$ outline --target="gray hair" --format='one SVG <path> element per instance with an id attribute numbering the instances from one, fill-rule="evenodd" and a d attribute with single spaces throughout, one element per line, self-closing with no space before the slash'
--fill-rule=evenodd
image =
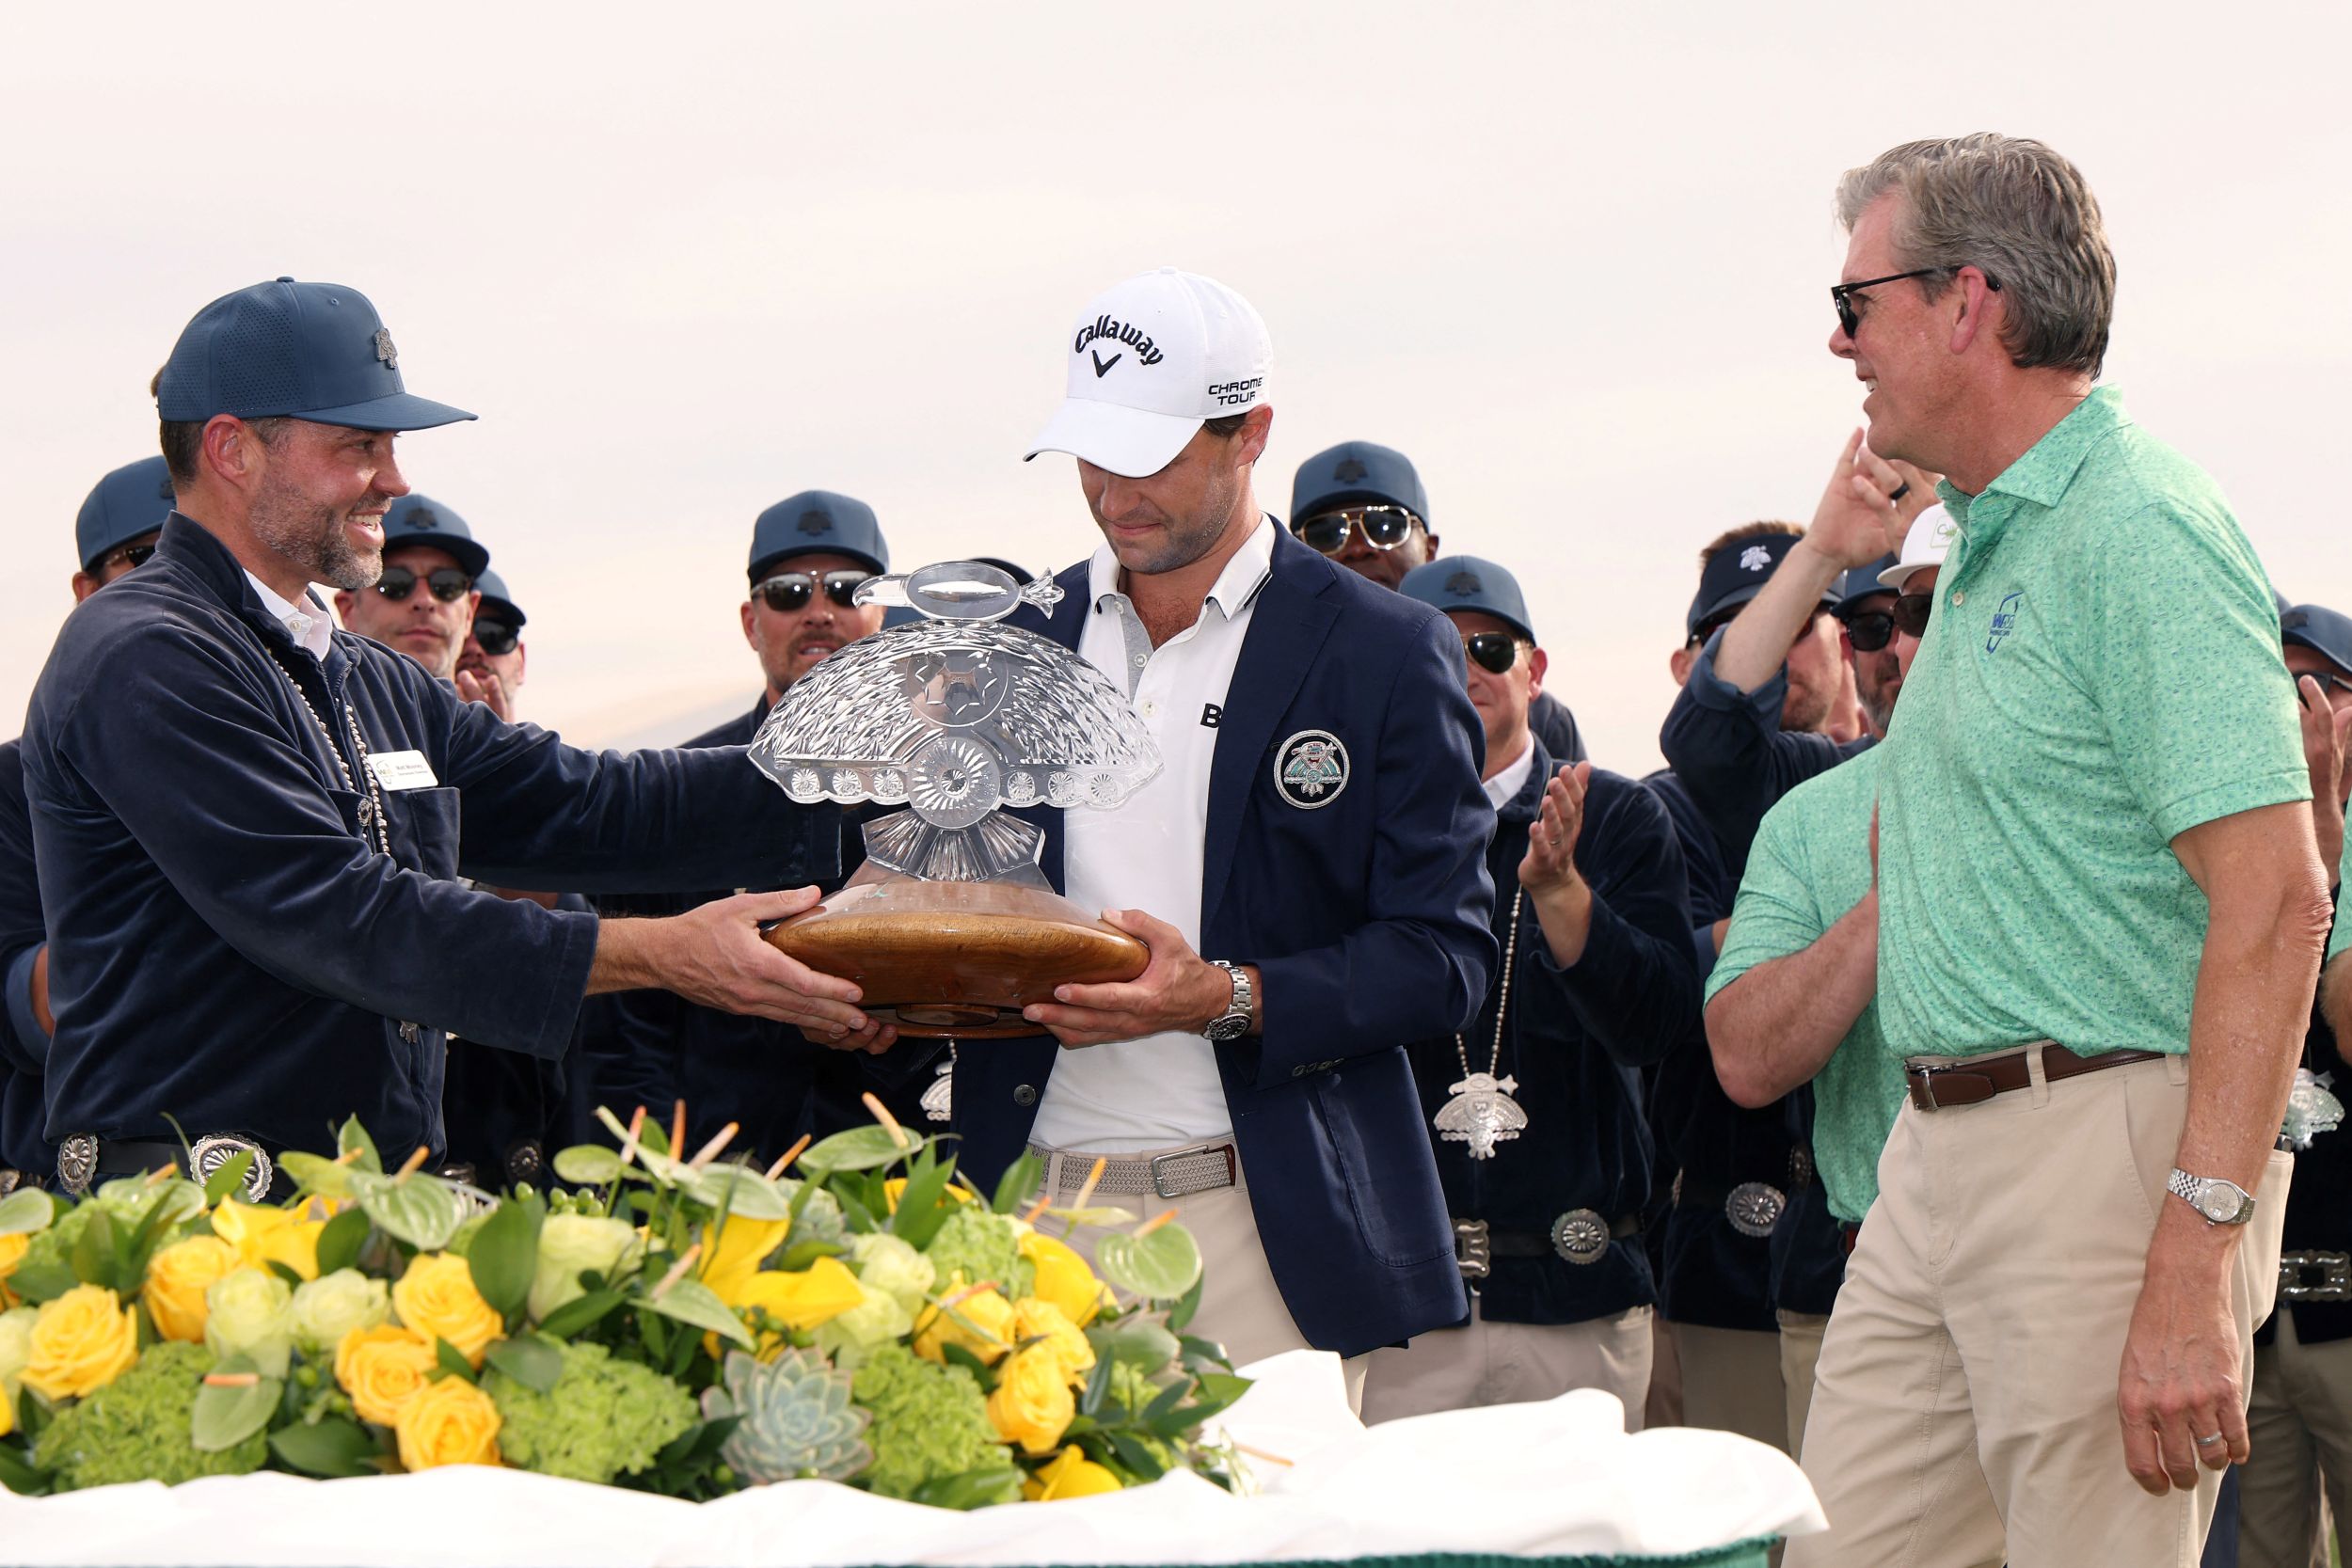
<path id="1" fill-rule="evenodd" d="M 1892 190 L 1904 198 L 1892 232 L 1893 247 L 1905 267 L 1937 268 L 1946 276 L 1920 280 L 1931 297 L 1941 293 L 1960 267 L 1977 265 L 1999 290 L 2007 307 L 2000 340 L 2017 368 L 2057 367 L 2099 375 L 2112 321 L 2116 269 L 2096 199 L 2077 167 L 2042 142 L 1988 133 L 1899 145 L 1840 178 L 1836 198 L 1838 221 L 1850 230 L 1871 203 Z"/>

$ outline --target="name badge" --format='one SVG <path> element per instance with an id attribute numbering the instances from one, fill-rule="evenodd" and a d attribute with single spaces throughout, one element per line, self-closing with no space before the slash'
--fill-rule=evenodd
<path id="1" fill-rule="evenodd" d="M 415 750 L 388 752 L 371 752 L 366 759 L 380 787 L 389 792 L 437 786 L 438 780 L 422 752 Z"/>

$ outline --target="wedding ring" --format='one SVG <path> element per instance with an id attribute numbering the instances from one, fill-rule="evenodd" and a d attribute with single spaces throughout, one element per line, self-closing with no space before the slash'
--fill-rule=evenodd
<path id="1" fill-rule="evenodd" d="M 1899 502 L 1909 494 L 1911 487 L 1908 481 L 1902 481 L 1897 488 L 1888 494 L 1887 499 L 1890 503 Z"/>
<path id="2" fill-rule="evenodd" d="M 2196 1445 L 2200 1447 L 2211 1446 L 2224 1441 L 2224 1434 L 2217 1433 L 2210 1436 L 2193 1438 Z"/>

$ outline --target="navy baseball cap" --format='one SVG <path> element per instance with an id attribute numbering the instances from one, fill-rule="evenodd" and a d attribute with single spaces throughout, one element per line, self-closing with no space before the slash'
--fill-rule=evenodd
<path id="1" fill-rule="evenodd" d="M 2303 605 L 2291 608 L 2280 617 L 2282 641 L 2285 644 L 2304 646 L 2323 656 L 2347 673 L 2352 675 L 2352 618 L 2319 605 Z"/>
<path id="2" fill-rule="evenodd" d="M 1430 562 L 1406 574 L 1399 585 L 1400 593 L 1442 611 L 1471 611 L 1490 615 L 1510 625 L 1531 642 L 1536 641 L 1521 591 L 1511 572 L 1495 563 L 1476 557 L 1455 556 Z"/>
<path id="3" fill-rule="evenodd" d="M 818 553 L 838 554 L 860 561 L 879 574 L 889 571 L 887 548 L 873 509 L 862 501 L 835 493 L 811 489 L 793 495 L 760 513 L 755 524 L 749 562 L 750 579 L 755 586 L 776 565 L 795 556 Z"/>
<path id="4" fill-rule="evenodd" d="M 1686 636 L 1695 637 L 1701 625 L 1753 599 L 1801 535 L 1768 533 L 1724 547 L 1704 567 L 1699 588 L 1686 615 Z M 1835 579 L 1821 595 L 1821 609 L 1834 609 L 1840 601 L 1840 582 Z"/>
<path id="5" fill-rule="evenodd" d="M 393 340 L 371 302 L 353 288 L 282 277 L 223 295 L 201 309 L 183 329 L 159 378 L 157 410 L 165 422 L 199 422 L 224 413 L 244 419 L 288 417 L 365 430 L 400 431 L 426 429 L 477 417 L 469 412 L 410 394 L 405 389 Z"/>
<path id="6" fill-rule="evenodd" d="M 160 528 L 174 508 L 174 490 L 164 457 L 156 454 L 119 467 L 103 477 L 83 502 L 75 520 L 76 547 L 83 570 L 95 571 L 99 560 L 124 542 Z"/>
<path id="7" fill-rule="evenodd" d="M 1848 569 L 1834 584 L 1837 601 L 1832 611 L 1842 618 L 1864 599 L 1874 594 L 1892 594 L 1896 591 L 1881 582 L 1881 575 L 1898 565 L 1898 556 L 1889 553 L 1865 565 Z"/>
<path id="8" fill-rule="evenodd" d="M 490 557 L 486 548 L 474 540 L 465 520 L 446 505 L 413 492 L 392 501 L 384 516 L 385 551 L 405 544 L 427 544 L 447 552 L 468 575 L 479 579 L 487 569 Z"/>
<path id="9" fill-rule="evenodd" d="M 476 612 L 476 621 L 487 619 L 518 628 L 527 624 L 527 616 L 516 602 L 500 576 L 486 567 L 475 575 L 475 586 L 482 595 Z"/>
<path id="10" fill-rule="evenodd" d="M 1410 461 L 1395 450 L 1366 441 L 1347 441 L 1316 454 L 1301 465 L 1295 479 L 1290 515 L 1294 522 L 1347 505 L 1390 504 L 1404 508 L 1429 524 L 1428 505 L 1422 481 Z"/>

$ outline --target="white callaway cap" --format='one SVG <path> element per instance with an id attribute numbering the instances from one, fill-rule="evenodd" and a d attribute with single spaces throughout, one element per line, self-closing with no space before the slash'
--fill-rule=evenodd
<path id="1" fill-rule="evenodd" d="M 1905 582 L 1915 572 L 1943 564 L 1951 540 L 1957 531 L 1953 519 L 1940 503 L 1928 508 L 1916 516 L 1907 533 L 1897 563 L 1882 572 L 1878 579 L 1882 587 L 1901 593 Z"/>
<path id="2" fill-rule="evenodd" d="M 1264 403 L 1272 358 L 1270 337 L 1258 312 L 1240 295 L 1210 278 L 1164 267 L 1120 282 L 1087 305 L 1070 338 L 1066 398 L 1024 459 L 1049 450 L 1070 453 L 1119 476 L 1138 479 L 1155 473 L 1175 458 L 1207 419 L 1246 413 Z"/>

